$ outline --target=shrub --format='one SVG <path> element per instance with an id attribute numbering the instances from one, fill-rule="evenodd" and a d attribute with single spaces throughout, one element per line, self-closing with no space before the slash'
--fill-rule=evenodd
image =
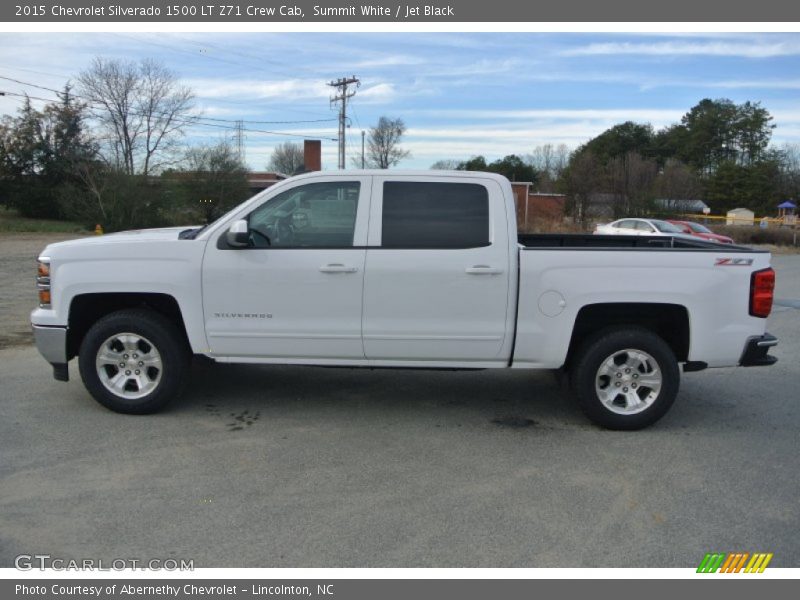
<path id="1" fill-rule="evenodd" d="M 709 228 L 716 233 L 728 236 L 732 238 L 736 244 L 748 245 L 751 244 L 769 244 L 779 246 L 791 246 L 795 244 L 795 231 L 786 227 L 771 226 L 767 228 L 762 228 L 758 226 L 736 226 L 710 225 Z"/>

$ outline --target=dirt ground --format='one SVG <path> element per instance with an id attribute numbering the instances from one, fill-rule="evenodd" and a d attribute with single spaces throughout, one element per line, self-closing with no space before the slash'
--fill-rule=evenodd
<path id="1" fill-rule="evenodd" d="M 35 280 L 36 274 L 36 258 L 47 244 L 74 238 L 82 237 L 76 234 L 60 233 L 0 233 L 0 348 L 13 345 L 32 343 L 32 337 L 29 322 L 29 315 L 37 301 Z"/>

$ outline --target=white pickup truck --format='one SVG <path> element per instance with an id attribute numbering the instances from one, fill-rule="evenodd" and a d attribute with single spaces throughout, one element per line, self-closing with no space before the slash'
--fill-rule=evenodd
<path id="1" fill-rule="evenodd" d="M 220 362 L 335 366 L 464 369 L 547 369 L 567 371 L 580 406 L 591 420 L 610 429 L 636 429 L 649 425 L 666 413 L 678 394 L 680 373 L 709 367 L 771 365 L 776 359 L 767 352 L 778 340 L 764 331 L 772 303 L 774 276 L 768 252 L 669 237 L 576 235 L 517 235 L 513 190 L 505 178 L 487 173 L 420 171 L 319 172 L 290 178 L 259 194 L 204 228 L 132 231 L 52 244 L 39 256 L 38 281 L 40 306 L 30 315 L 37 345 L 59 380 L 68 380 L 68 362 L 77 355 L 83 383 L 94 398 L 112 410 L 127 413 L 153 413 L 182 390 L 194 354 Z"/>

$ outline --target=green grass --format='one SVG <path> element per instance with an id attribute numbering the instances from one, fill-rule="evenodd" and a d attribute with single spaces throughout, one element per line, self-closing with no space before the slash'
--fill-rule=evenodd
<path id="1" fill-rule="evenodd" d="M 81 233 L 88 231 L 83 225 L 75 222 L 22 217 L 14 210 L 0 207 L 0 232 L 43 233 Z"/>

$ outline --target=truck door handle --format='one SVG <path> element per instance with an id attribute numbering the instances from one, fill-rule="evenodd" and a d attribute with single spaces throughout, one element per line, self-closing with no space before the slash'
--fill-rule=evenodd
<path id="1" fill-rule="evenodd" d="M 492 275 L 497 274 L 501 274 L 504 272 L 502 268 L 496 268 L 486 265 L 475 265 L 466 269 L 466 274 L 474 274 L 478 275 L 487 274 Z"/>
<path id="2" fill-rule="evenodd" d="M 336 263 L 338 264 L 330 264 L 322 266 L 319 269 L 320 272 L 327 273 L 354 273 L 358 271 L 358 267 L 353 267 Z"/>

